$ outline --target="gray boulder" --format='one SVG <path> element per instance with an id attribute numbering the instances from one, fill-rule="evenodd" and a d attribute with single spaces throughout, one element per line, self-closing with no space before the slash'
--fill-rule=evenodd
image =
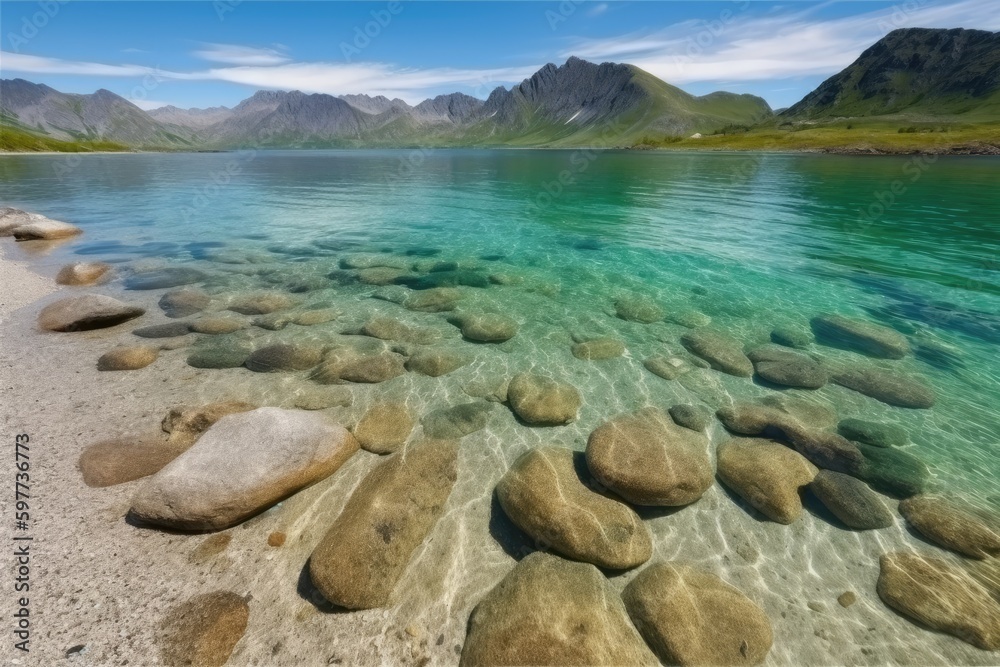
<path id="1" fill-rule="evenodd" d="M 139 521 L 182 530 L 220 530 L 237 524 L 301 489 L 331 475 L 358 450 L 358 443 L 348 431 L 317 413 L 269 408 L 227 415 L 216 422 L 185 452 L 157 473 L 140 488 L 132 502 L 131 513 Z"/>
<path id="2" fill-rule="evenodd" d="M 42 329 L 60 332 L 75 332 L 110 327 L 143 315 L 146 309 L 127 304 L 111 297 L 100 295 L 87 295 L 62 299 L 45 307 L 38 316 L 38 324 Z"/>

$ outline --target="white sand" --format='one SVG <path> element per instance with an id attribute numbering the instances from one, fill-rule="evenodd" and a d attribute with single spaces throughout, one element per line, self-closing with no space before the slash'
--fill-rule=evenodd
<path id="1" fill-rule="evenodd" d="M 55 290 L 56 286 L 52 280 L 44 277 L 32 271 L 27 262 L 11 259 L 10 255 L 14 254 L 12 246 L 15 242 L 12 237 L 0 237 L 0 323 L 16 310 L 39 299 Z"/>

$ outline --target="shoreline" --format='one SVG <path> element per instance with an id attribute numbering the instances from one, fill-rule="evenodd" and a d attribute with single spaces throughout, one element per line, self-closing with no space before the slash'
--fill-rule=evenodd
<path id="1" fill-rule="evenodd" d="M 46 296 L 58 290 L 58 286 L 51 280 L 32 270 L 27 262 L 13 259 L 8 243 L 15 243 L 12 237 L 0 238 L 0 283 L 11 286 L 16 286 L 16 289 L 6 289 L 0 292 L 0 325 L 15 311 L 29 305 Z"/>

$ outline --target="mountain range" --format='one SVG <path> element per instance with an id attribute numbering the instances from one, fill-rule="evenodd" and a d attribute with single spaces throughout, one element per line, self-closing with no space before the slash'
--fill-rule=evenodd
<path id="1" fill-rule="evenodd" d="M 513 88 L 498 87 L 484 100 L 460 93 L 442 95 L 411 106 L 402 100 L 361 94 L 330 95 L 261 90 L 232 108 L 182 109 L 170 105 L 147 112 L 105 89 L 89 95 L 69 94 L 21 79 L 0 80 L 0 127 L 37 137 L 73 141 L 111 141 L 137 148 L 220 149 L 244 147 L 487 146 L 632 146 L 647 137 L 682 137 L 740 127 L 850 117 L 904 116 L 963 116 L 1000 121 L 1000 34 L 975 30 L 900 29 L 892 32 L 861 54 L 858 59 L 777 117 L 762 97 L 722 92 L 696 97 L 631 64 L 592 63 L 571 56 L 563 65 L 548 64 Z"/>

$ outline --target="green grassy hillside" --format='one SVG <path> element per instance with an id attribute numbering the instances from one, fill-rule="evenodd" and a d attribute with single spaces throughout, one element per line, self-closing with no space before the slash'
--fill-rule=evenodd
<path id="1" fill-rule="evenodd" d="M 131 151 L 129 147 L 122 144 L 106 141 L 63 141 L 28 132 L 8 126 L 0 125 L 0 151 L 13 152 L 66 152 L 70 153 L 104 151 Z"/>

